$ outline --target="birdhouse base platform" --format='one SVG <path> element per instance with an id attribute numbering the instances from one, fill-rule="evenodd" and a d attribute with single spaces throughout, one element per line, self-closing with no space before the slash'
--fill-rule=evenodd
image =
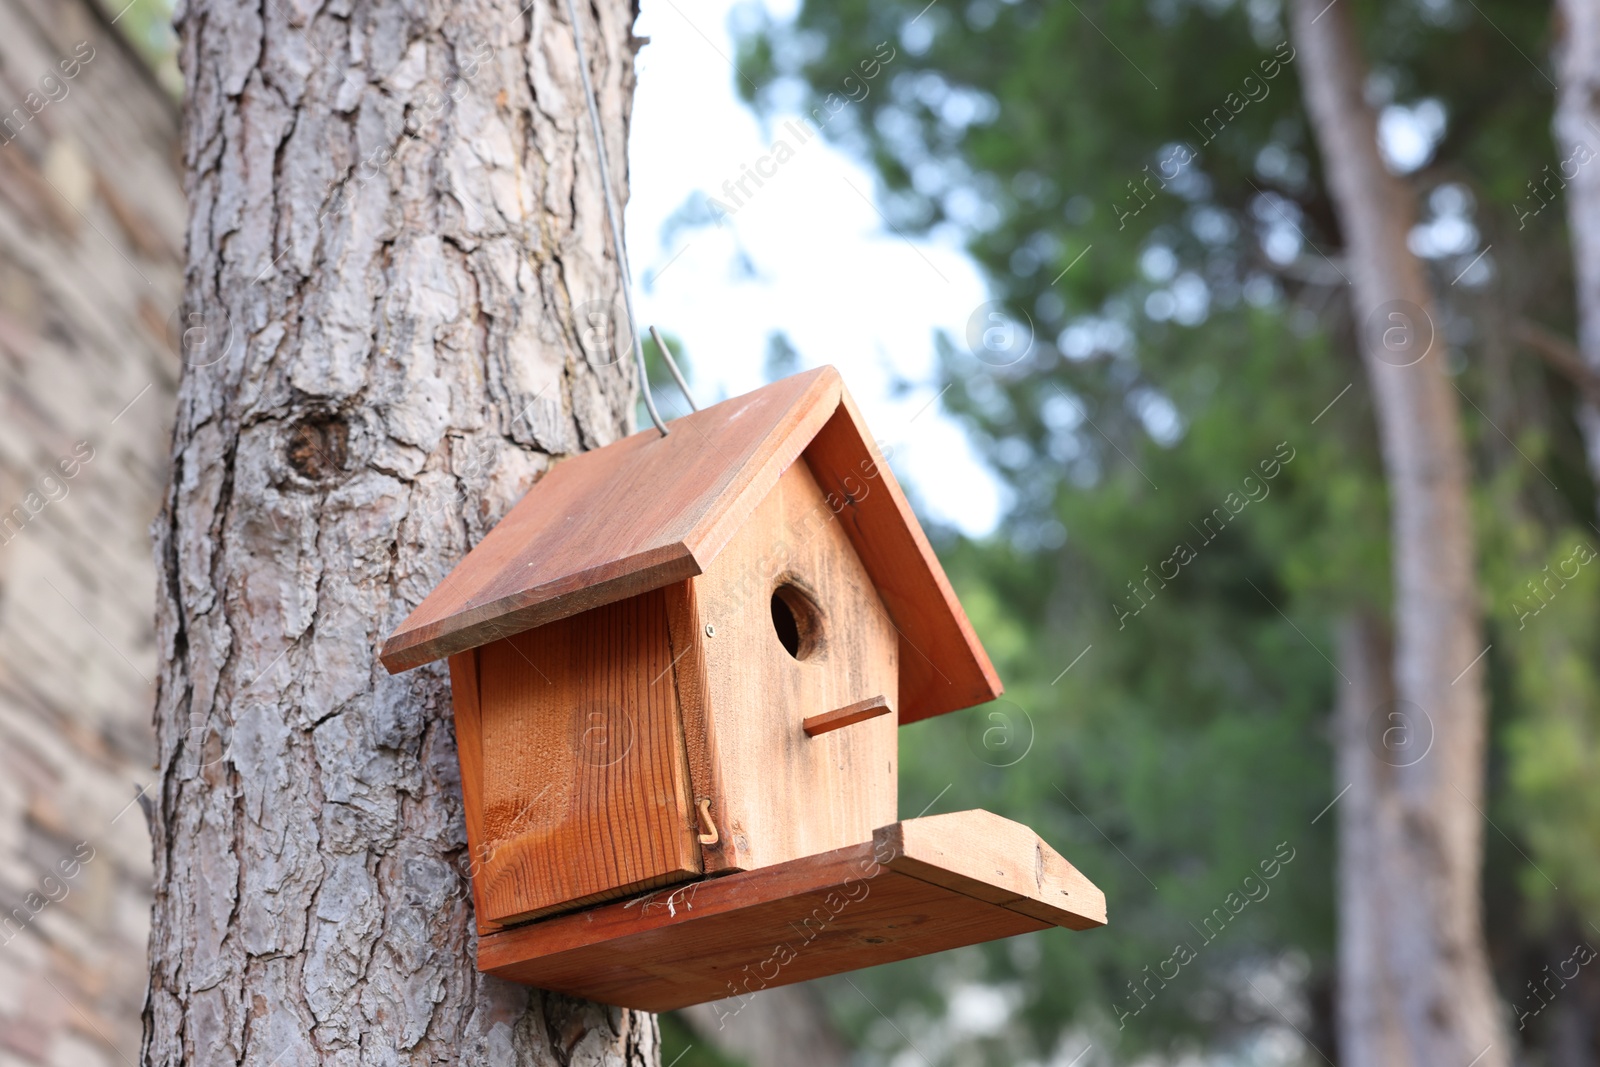
<path id="1" fill-rule="evenodd" d="M 623 1007 L 659 1012 L 748 994 L 769 988 L 1057 926 L 1081 930 L 1106 923 L 1105 899 L 1100 890 L 1026 827 L 979 809 L 902 821 L 876 830 L 871 841 L 758 869 L 695 881 L 644 896 L 485 934 L 479 939 L 478 968 L 505 979 Z"/>

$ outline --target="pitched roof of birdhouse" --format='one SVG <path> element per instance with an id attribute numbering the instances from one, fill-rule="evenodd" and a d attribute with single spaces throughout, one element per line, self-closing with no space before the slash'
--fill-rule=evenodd
<path id="1" fill-rule="evenodd" d="M 843 525 L 901 636 L 900 721 L 904 723 L 985 702 L 1000 694 L 1002 686 L 906 499 L 834 368 L 825 365 L 673 421 L 665 438 L 652 429 L 556 463 L 387 639 L 380 659 L 395 673 L 703 573 L 777 482 L 781 473 L 804 454 L 822 490 L 841 505 Z"/>

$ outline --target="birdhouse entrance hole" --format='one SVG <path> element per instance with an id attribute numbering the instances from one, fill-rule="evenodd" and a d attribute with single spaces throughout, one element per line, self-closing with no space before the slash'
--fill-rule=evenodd
<path id="1" fill-rule="evenodd" d="M 783 583 L 776 588 L 771 597 L 770 605 L 773 627 L 780 642 L 791 657 L 802 662 L 809 658 L 821 642 L 821 611 L 807 594 L 791 583 Z"/>

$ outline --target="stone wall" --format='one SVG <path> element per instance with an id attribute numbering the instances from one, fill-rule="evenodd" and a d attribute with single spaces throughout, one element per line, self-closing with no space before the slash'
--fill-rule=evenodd
<path id="1" fill-rule="evenodd" d="M 147 529 L 158 508 L 178 361 L 169 337 L 180 290 L 184 207 L 177 164 L 177 109 L 90 0 L 0 0 L 0 282 L 0 1067 L 130 1065 L 138 1063 L 150 897 L 150 838 L 137 791 L 151 781 L 154 571 Z"/>

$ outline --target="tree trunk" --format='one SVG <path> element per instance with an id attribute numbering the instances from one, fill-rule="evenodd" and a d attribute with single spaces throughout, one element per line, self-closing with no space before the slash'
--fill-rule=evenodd
<path id="1" fill-rule="evenodd" d="M 1348 790 L 1337 804 L 1338 818 L 1337 898 L 1340 903 L 1338 931 L 1338 987 L 1336 1017 L 1339 1063 L 1349 1065 L 1406 1064 L 1410 1061 L 1397 1007 L 1396 976 L 1384 964 L 1386 915 L 1391 909 L 1383 864 L 1389 853 L 1403 843 L 1403 825 L 1395 772 L 1415 751 L 1405 751 L 1423 740 L 1395 702 L 1392 651 L 1387 628 L 1370 615 L 1357 612 L 1344 621 L 1339 634 L 1338 669 L 1350 682 L 1338 691 L 1335 723 L 1337 788 Z"/>
<path id="2" fill-rule="evenodd" d="M 746 996 L 687 1008 L 681 1014 L 697 1034 L 724 1054 L 755 1067 L 845 1067 L 850 1061 L 850 1050 L 828 1016 L 825 1004 L 809 985 L 804 983 L 760 991 Z"/>
<path id="3" fill-rule="evenodd" d="M 1600 165 L 1595 162 L 1600 155 L 1600 4 L 1593 0 L 1557 0 L 1556 9 L 1559 32 L 1556 51 L 1558 88 L 1554 123 L 1556 138 L 1562 161 L 1572 163 L 1560 167 L 1560 179 L 1566 183 L 1565 194 L 1574 261 L 1579 350 L 1588 369 L 1600 373 Z M 1600 409 L 1591 397 L 1579 403 L 1578 419 L 1592 478 L 1600 487 Z"/>
<path id="4" fill-rule="evenodd" d="M 1383 166 L 1377 144 L 1375 114 L 1363 97 L 1366 75 L 1348 4 L 1294 0 L 1292 22 L 1306 100 L 1348 249 L 1354 310 L 1377 413 L 1392 519 L 1395 708 L 1369 708 L 1380 724 L 1392 710 L 1409 719 L 1412 747 L 1392 762 L 1392 793 L 1361 800 L 1398 809 L 1368 841 L 1349 843 L 1342 855 L 1369 857 L 1370 868 L 1342 874 L 1342 923 L 1376 923 L 1372 941 L 1383 950 L 1370 966 L 1379 969 L 1387 1002 L 1344 1017 L 1380 1027 L 1375 1043 L 1356 1033 L 1340 1036 L 1349 1064 L 1502 1067 L 1511 1057 L 1484 941 L 1481 880 L 1486 709 L 1481 635 L 1468 497 L 1469 473 L 1456 395 L 1444 367 L 1445 350 L 1425 269 L 1405 244 L 1417 212 L 1412 192 Z M 1382 1036 L 1397 1033 L 1402 1048 L 1385 1052 Z M 1416 747 L 1423 731 L 1432 739 L 1425 755 Z M 1371 1061 L 1355 1057 L 1365 1048 L 1384 1055 Z M 1371 990 L 1343 989 L 1341 996 L 1361 998 Z M 1349 903 L 1350 891 L 1369 897 L 1359 906 Z"/>
<path id="5" fill-rule="evenodd" d="M 186 88 L 187 332 L 165 509 L 157 525 L 159 680 L 155 715 L 161 779 L 155 819 L 156 895 L 144 1056 L 145 1065 L 646 1064 L 659 1058 L 654 1017 L 575 1001 L 486 978 L 475 971 L 468 870 L 446 676 L 441 664 L 389 678 L 375 659 L 380 642 L 557 457 L 613 441 L 630 427 L 635 381 L 622 344 L 580 346 L 574 308 L 613 306 L 619 291 L 571 29 L 560 0 L 348 0 L 333 5 L 190 0 L 177 15 Z M 594 0 L 581 15 L 614 174 L 622 184 L 633 77 L 632 3 Z"/>

